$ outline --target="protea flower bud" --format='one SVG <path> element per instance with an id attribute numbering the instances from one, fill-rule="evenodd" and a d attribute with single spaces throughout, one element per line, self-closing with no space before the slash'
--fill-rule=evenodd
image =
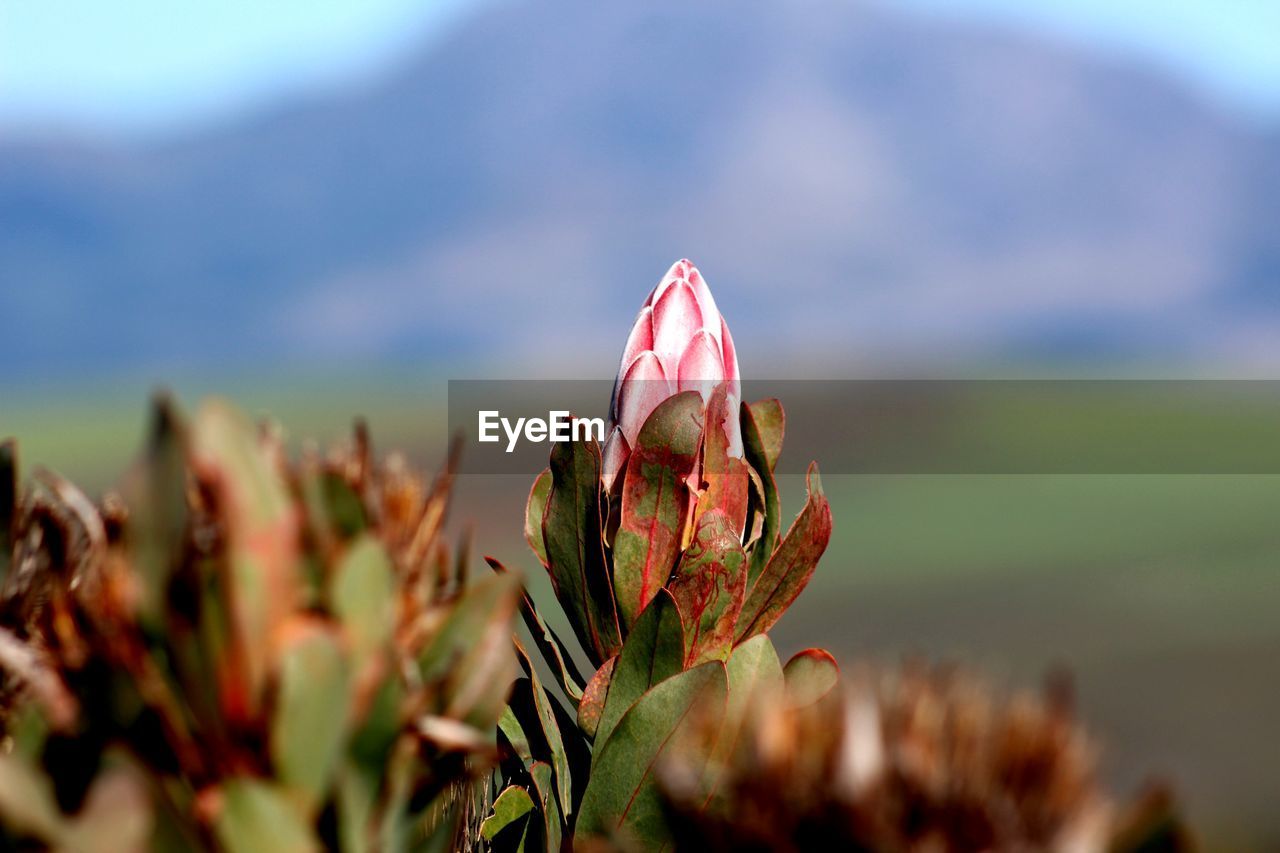
<path id="1" fill-rule="evenodd" d="M 651 292 L 638 315 L 625 346 L 611 400 L 609 434 L 604 448 L 602 473 L 605 487 L 612 490 L 631 453 L 643 423 L 658 405 L 679 391 L 698 390 L 706 401 L 717 384 L 728 381 L 731 411 L 735 411 L 740 400 L 739 370 L 732 337 L 699 270 L 687 258 L 677 261 Z M 726 419 L 725 426 L 730 454 L 742 457 L 742 438 L 737 417 Z"/>

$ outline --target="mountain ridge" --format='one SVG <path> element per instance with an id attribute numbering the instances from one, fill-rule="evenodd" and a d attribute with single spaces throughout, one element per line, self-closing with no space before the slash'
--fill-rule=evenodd
<path id="1" fill-rule="evenodd" d="M 432 358 L 506 352 L 530 360 L 572 328 L 584 358 L 608 360 L 644 292 L 676 256 L 689 255 L 704 268 L 739 338 L 761 337 L 779 348 L 823 349 L 842 362 L 866 351 L 1053 351 L 1072 340 L 1088 351 L 1278 354 L 1280 250 L 1268 224 L 1280 220 L 1280 136 L 1232 123 L 1183 89 L 1150 73 L 1011 33 L 836 2 L 816 2 L 801 15 L 776 2 L 745 7 L 718 0 L 690 8 L 669 1 L 625 9 L 579 2 L 490 6 L 377 82 L 292 102 L 235 123 L 157 142 L 96 147 L 75 141 L 0 143 L 0 312 L 25 321 L 0 340 L 0 362 L 22 369 L 163 366 L 178 358 L 197 362 Z"/>

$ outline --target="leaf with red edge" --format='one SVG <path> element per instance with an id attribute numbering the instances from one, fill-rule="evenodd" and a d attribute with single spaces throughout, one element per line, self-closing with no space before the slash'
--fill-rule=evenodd
<path id="1" fill-rule="evenodd" d="M 666 581 L 679 557 L 683 527 L 690 496 L 685 480 L 694 469 L 702 434 L 702 402 L 698 392 L 690 391 L 672 396 L 656 408 L 643 425 L 628 463 L 623 486 L 620 525 L 614 543 L 614 587 L 622 623 L 627 629 L 635 623 L 641 612 Z"/>
<path id="2" fill-rule="evenodd" d="M 815 703 L 827 695 L 838 684 L 840 673 L 839 665 L 831 654 L 826 650 L 817 648 L 809 648 L 796 653 L 786 664 L 783 671 L 785 677 L 788 699 L 793 706 L 802 707 Z"/>
<path id="3" fill-rule="evenodd" d="M 669 841 L 669 828 L 654 775 L 665 751 L 681 741 L 695 710 L 724 706 L 728 689 L 725 665 L 719 661 L 713 661 L 680 673 L 657 684 L 635 702 L 604 745 L 591 775 L 580 806 L 575 835 L 580 844 L 596 836 L 615 837 L 619 835 L 638 844 L 640 849 L 659 850 Z"/>
<path id="4" fill-rule="evenodd" d="M 606 661 L 588 681 L 578 708 L 578 723 L 583 732 L 594 741 L 602 714 L 614 668 L 618 659 L 616 655 Z"/>
<path id="5" fill-rule="evenodd" d="M 621 648 L 621 632 L 601 536 L 602 519 L 599 447 L 594 440 L 554 443 L 551 455 L 551 482 L 542 528 L 548 561 L 549 574 L 558 599 L 583 647 L 597 666 Z"/>
<path id="6" fill-rule="evenodd" d="M 761 446 L 770 471 L 774 470 L 782 449 L 785 430 L 785 414 L 779 399 L 767 398 L 747 405 L 760 438 Z"/>
<path id="7" fill-rule="evenodd" d="M 741 459 L 730 455 L 724 423 L 731 417 L 740 417 L 736 406 L 731 408 L 727 382 L 716 387 L 706 408 L 706 427 L 704 432 L 701 477 L 705 484 L 705 488 L 699 498 L 696 517 L 715 510 L 722 511 L 731 522 L 740 538 L 746 523 L 750 482 L 748 465 Z"/>
<path id="8" fill-rule="evenodd" d="M 737 640 L 769 631 L 807 584 L 830 539 L 832 524 L 829 504 L 823 493 L 816 464 L 811 464 L 808 473 L 808 500 L 760 576 L 750 588 L 738 621 Z"/>
<path id="9" fill-rule="evenodd" d="M 740 410 L 744 456 L 754 473 L 752 480 L 764 493 L 752 499 L 754 510 L 762 515 L 760 534 L 749 552 L 748 572 L 749 587 L 755 583 L 762 573 L 776 547 L 781 523 L 780 501 L 768 453 L 768 445 L 749 405 L 743 404 Z"/>
<path id="10" fill-rule="evenodd" d="M 717 510 L 700 517 L 692 540 L 682 556 L 674 579 L 667 586 L 680 612 L 685 631 L 686 667 L 711 659 L 727 659 L 733 647 L 737 618 L 745 600 L 746 586 L 746 556 L 737 531 L 724 513 Z"/>
<path id="11" fill-rule="evenodd" d="M 592 757 L 608 739 L 612 730 L 631 705 L 652 686 L 683 670 L 685 657 L 684 631 L 679 610 L 669 592 L 663 588 L 640 616 L 621 651 L 613 671 L 595 739 L 596 748 Z"/>
<path id="12" fill-rule="evenodd" d="M 527 499 L 524 534 L 527 542 L 538 557 L 545 569 L 548 565 L 548 558 L 543 531 L 543 521 L 545 517 L 552 481 L 550 469 L 545 469 L 537 477 Z"/>
<path id="13" fill-rule="evenodd" d="M 253 423 L 229 404 L 214 399 L 199 410 L 190 439 L 195 475 L 215 497 L 226 521 L 221 532 L 226 539 L 225 560 L 220 566 L 231 640 L 230 655 L 219 660 L 219 682 L 224 712 L 233 720 L 251 720 L 260 710 L 270 664 L 269 655 L 277 631 L 297 606 L 302 587 L 299 563 L 300 545 L 300 519 L 280 470 L 261 443 Z"/>

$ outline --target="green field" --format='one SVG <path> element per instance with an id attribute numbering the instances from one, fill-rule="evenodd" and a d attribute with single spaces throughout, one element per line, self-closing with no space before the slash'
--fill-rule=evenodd
<path id="1" fill-rule="evenodd" d="M 777 629 L 777 640 L 784 653 L 809 645 L 827 645 L 845 661 L 867 657 L 889 662 L 914 654 L 976 666 L 1004 685 L 1034 685 L 1052 666 L 1066 666 L 1075 674 L 1083 717 L 1105 746 L 1104 767 L 1115 786 L 1127 791 L 1150 772 L 1174 779 L 1213 848 L 1280 846 L 1280 816 L 1273 804 L 1280 782 L 1280 749 L 1275 735 L 1280 706 L 1280 476 L 827 476 L 823 477 L 836 517 L 832 546 L 809 589 Z M 100 492 L 124 468 L 142 436 L 145 395 L 140 389 L 60 395 L 30 392 L 6 398 L 0 406 L 0 433 L 19 436 L 24 466 L 46 464 Z M 236 396 L 247 410 L 278 416 L 293 437 L 339 438 L 356 412 L 369 417 L 379 446 L 404 448 L 418 461 L 434 465 L 443 446 L 443 385 L 404 384 L 393 378 L 377 383 L 289 383 L 287 392 L 256 390 Z M 520 476 L 464 477 L 453 524 L 473 521 L 478 550 L 527 569 L 532 564 L 518 536 L 527 482 Z M 803 498 L 802 478 L 787 475 L 780 484 L 790 514 Z M 194 382 L 182 398 L 192 400 L 206 389 Z"/>

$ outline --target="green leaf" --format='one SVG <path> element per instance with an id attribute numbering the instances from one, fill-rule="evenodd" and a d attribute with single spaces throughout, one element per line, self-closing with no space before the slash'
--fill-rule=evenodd
<path id="1" fill-rule="evenodd" d="M 781 689 L 784 683 L 784 672 L 775 648 L 768 636 L 762 634 L 754 637 L 735 648 L 727 663 L 727 670 L 730 712 L 743 709 L 760 690 Z"/>
<path id="2" fill-rule="evenodd" d="M 352 543 L 340 559 L 333 573 L 329 593 L 333 610 L 341 622 L 351 645 L 354 659 L 359 667 L 383 649 L 390 640 L 394 624 L 395 600 L 394 570 L 390 559 L 381 543 L 373 535 L 363 535 Z"/>
<path id="3" fill-rule="evenodd" d="M 769 398 L 752 403 L 747 406 L 758 435 L 762 452 L 770 473 L 774 470 L 782 449 L 785 427 L 785 415 L 782 405 L 777 399 Z"/>
<path id="4" fill-rule="evenodd" d="M 749 708 L 756 702 L 774 700 L 780 696 L 784 685 L 784 672 L 775 648 L 767 635 L 760 634 L 735 648 L 727 663 L 728 700 L 715 753 L 722 765 L 736 750 L 739 737 Z"/>
<path id="5" fill-rule="evenodd" d="M 621 645 L 621 632 L 602 541 L 602 519 L 599 448 L 595 440 L 554 443 L 551 455 L 551 484 L 542 528 L 548 562 L 548 571 L 557 597 L 583 647 L 596 665 L 616 653 Z"/>
<path id="6" fill-rule="evenodd" d="M 345 478 L 333 472 L 323 472 L 319 482 L 320 489 L 327 512 L 327 518 L 334 532 L 342 539 L 350 539 L 365 531 L 369 526 L 369 520 L 363 500 Z"/>
<path id="7" fill-rule="evenodd" d="M 723 707 L 728 689 L 724 663 L 712 661 L 662 681 L 646 693 L 622 718 L 600 754 L 583 797 L 574 835 L 583 840 L 599 835 L 611 836 L 618 830 L 646 849 L 658 849 L 668 841 L 668 828 L 653 772 L 667 747 L 681 739 L 677 736 L 696 707 Z"/>
<path id="8" fill-rule="evenodd" d="M 314 809 L 324 800 L 338 759 L 346 747 L 346 730 L 350 708 L 349 671 L 340 644 L 330 631 L 320 627 L 309 626 L 282 651 L 278 693 L 270 734 L 270 753 L 281 782 L 302 794 L 308 809 Z"/>
<path id="9" fill-rule="evenodd" d="M 766 566 L 765 570 L 750 589 L 738 621 L 738 640 L 769 631 L 807 584 L 830 539 L 832 525 L 830 507 L 822 491 L 816 464 L 810 464 L 808 476 L 808 498 L 806 504 Z"/>
<path id="10" fill-rule="evenodd" d="M 668 398 L 656 408 L 643 425 L 628 461 L 622 490 L 620 526 L 614 541 L 614 587 L 623 626 L 629 629 L 666 581 L 680 555 L 683 525 L 690 496 L 686 481 L 695 466 L 702 435 L 702 399 L 697 391 L 687 391 Z"/>
<path id="11" fill-rule="evenodd" d="M 518 716 L 510 704 L 504 708 L 498 722 L 498 730 L 508 742 L 515 754 L 528 769 L 534 762 L 532 748 L 527 734 Z M 523 679 L 517 682 L 517 690 L 520 684 L 528 682 Z"/>
<path id="12" fill-rule="evenodd" d="M 522 821 L 528 820 L 530 814 L 535 808 L 535 803 L 524 788 L 512 785 L 503 790 L 495 800 L 490 815 L 481 823 L 480 836 L 487 841 L 493 841 L 498 834 Z"/>
<path id="13" fill-rule="evenodd" d="M 241 778 L 228 781 L 222 787 L 222 806 L 214 825 L 215 834 L 221 847 L 230 853 L 309 853 L 320 850 L 320 845 L 289 800 L 278 788 L 257 780 Z"/>
<path id="14" fill-rule="evenodd" d="M 188 453 L 185 427 L 167 397 L 157 396 L 153 403 L 149 434 L 141 457 L 126 477 L 122 492 L 130 513 L 126 537 L 131 556 L 142 580 L 139 589 L 139 609 L 145 623 L 153 629 L 159 628 L 168 590 L 169 578 L 182 558 L 189 515 L 187 495 Z"/>
<path id="15" fill-rule="evenodd" d="M 558 636 L 543 620 L 527 591 L 521 591 L 520 613 L 528 631 L 545 662 L 557 676 L 562 688 L 573 703 L 578 704 L 582 697 L 584 679 L 574 663 L 570 652 Z M 485 560 L 495 571 L 504 572 L 510 571 L 494 558 L 486 556 Z"/>
<path id="16" fill-rule="evenodd" d="M 216 400 L 206 403 L 197 415 L 191 440 L 195 472 L 213 493 L 225 520 L 224 536 L 227 542 L 227 561 L 223 584 L 231 633 L 232 666 L 221 666 L 223 707 L 232 720 L 252 720 L 259 707 L 269 668 L 268 652 L 278 629 L 292 614 L 300 589 L 298 520 L 281 473 L 259 443 L 254 426 L 232 406 Z"/>
<path id="17" fill-rule="evenodd" d="M 405 686 L 400 678 L 386 678 L 378 686 L 359 726 L 353 734 L 351 740 L 351 756 L 365 769 L 380 772 L 386 764 L 388 756 L 397 738 L 403 729 L 402 707 L 405 697 Z"/>
<path id="18" fill-rule="evenodd" d="M 348 765 L 340 770 L 336 784 L 335 801 L 338 819 L 338 827 L 341 849 L 345 853 L 368 853 L 372 848 L 370 835 L 371 821 L 374 811 L 376 781 L 371 774 L 355 766 Z"/>
<path id="19" fill-rule="evenodd" d="M 776 546 L 781 525 L 781 509 L 777 488 L 768 454 L 768 446 L 751 407 L 743 403 L 741 410 L 741 427 L 744 449 L 744 457 L 755 473 L 755 480 L 763 490 L 763 505 L 757 509 L 763 514 L 762 533 L 750 551 L 748 567 L 748 588 L 754 585 L 764 570 Z"/>
<path id="20" fill-rule="evenodd" d="M 746 584 L 746 555 L 740 542 L 740 533 L 724 513 L 715 510 L 699 518 L 694 536 L 681 558 L 675 578 L 667 585 L 682 617 L 685 633 L 686 665 L 691 666 L 712 659 L 727 659 L 734 643 L 736 620 L 745 600 Z"/>
<path id="21" fill-rule="evenodd" d="M 56 843 L 65 828 L 65 821 L 59 810 L 49 777 L 23 756 L 15 754 L 0 754 L 0 822 L 7 828 L 30 834 L 50 843 Z"/>
<path id="22" fill-rule="evenodd" d="M 545 517 L 552 484 L 552 476 L 550 469 L 546 469 L 537 476 L 527 501 L 525 519 L 525 539 L 538 557 L 544 568 L 548 566 L 548 556 L 543 531 L 543 521 Z"/>
<path id="23" fill-rule="evenodd" d="M 595 740 L 612 676 L 618 659 L 616 655 L 601 665 L 588 682 L 578 709 L 578 725 L 588 738 Z"/>
<path id="24" fill-rule="evenodd" d="M 529 680 L 539 723 L 550 751 L 551 762 L 555 772 L 556 782 L 560 797 L 560 806 L 566 816 L 572 814 L 572 776 L 568 755 L 552 703 L 538 677 L 527 652 L 517 638 L 513 638 L 517 654 Z"/>
<path id="25" fill-rule="evenodd" d="M 546 853 L 559 853 L 562 845 L 562 823 L 559 809 L 557 805 L 552 782 L 552 769 L 544 762 L 537 762 L 529 769 L 538 797 L 538 808 L 543 817 L 543 848 Z"/>
<path id="26" fill-rule="evenodd" d="M 18 475 L 17 446 L 14 440 L 8 439 L 0 443 L 0 583 L 7 577 L 13 557 L 14 535 L 18 497 Z"/>
<path id="27" fill-rule="evenodd" d="M 685 657 L 684 632 L 680 612 L 669 592 L 662 588 L 641 614 L 624 644 L 612 673 L 607 695 L 595 736 L 593 767 L 602 747 L 606 744 L 612 731 L 630 707 L 651 687 L 683 670 Z"/>
<path id="28" fill-rule="evenodd" d="M 838 664 L 830 653 L 823 649 L 811 648 L 798 652 L 789 660 L 784 668 L 787 692 L 790 703 L 797 707 L 806 706 L 818 701 L 828 694 L 838 683 L 840 672 Z"/>

